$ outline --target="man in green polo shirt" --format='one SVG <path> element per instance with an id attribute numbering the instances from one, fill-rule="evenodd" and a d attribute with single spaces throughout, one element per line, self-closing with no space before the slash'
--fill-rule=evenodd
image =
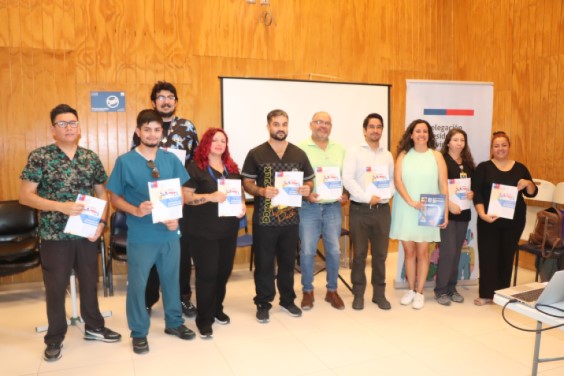
<path id="1" fill-rule="evenodd" d="M 314 260 L 320 235 L 322 237 L 326 260 L 327 280 L 325 301 L 329 302 L 335 309 L 344 309 L 344 304 L 337 292 L 337 286 L 340 257 L 340 236 L 342 225 L 342 213 L 341 204 L 348 200 L 348 195 L 342 192 L 342 182 L 340 178 L 345 152 L 343 146 L 329 139 L 332 127 L 332 118 L 327 112 L 317 112 L 313 116 L 310 126 L 312 132 L 311 137 L 303 141 L 298 145 L 306 154 L 317 176 L 324 179 L 323 187 L 318 186 L 319 181 L 315 181 L 314 192 L 305 198 L 299 212 L 300 217 L 299 234 L 301 243 L 300 254 L 300 263 L 302 275 L 303 297 L 301 304 L 302 310 L 310 310 L 314 305 L 313 278 Z"/>

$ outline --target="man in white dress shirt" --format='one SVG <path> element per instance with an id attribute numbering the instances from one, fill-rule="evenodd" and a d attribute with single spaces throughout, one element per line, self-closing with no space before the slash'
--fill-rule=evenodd
<path id="1" fill-rule="evenodd" d="M 354 297 L 352 308 L 361 311 L 364 307 L 364 295 L 367 283 L 365 271 L 366 260 L 369 241 L 372 255 L 372 270 L 371 283 L 373 287 L 372 301 L 381 309 L 388 310 L 392 308 L 385 295 L 385 266 L 388 250 L 391 215 L 389 204 L 389 199 L 394 192 L 393 178 L 394 174 L 394 161 L 391 153 L 380 146 L 384 125 L 382 116 L 376 113 L 371 113 L 365 118 L 363 123 L 364 143 L 347 151 L 343 167 L 343 182 L 344 186 L 350 194 L 350 229 L 354 252 L 351 275 Z M 373 171 L 379 168 L 382 186 L 387 187 L 379 195 L 368 187 L 367 181 L 372 181 Z"/>

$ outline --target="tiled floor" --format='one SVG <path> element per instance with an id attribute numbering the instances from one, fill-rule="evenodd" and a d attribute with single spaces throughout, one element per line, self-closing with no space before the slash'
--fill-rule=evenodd
<path id="1" fill-rule="evenodd" d="M 107 326 L 122 333 L 125 338 L 119 343 L 110 344 L 84 341 L 79 327 L 69 328 L 61 359 L 53 364 L 42 361 L 43 335 L 35 333 L 35 326 L 45 324 L 45 308 L 41 283 L 12 286 L 0 286 L 0 375 L 9 375 L 212 375 L 445 375 L 530 375 L 534 335 L 518 331 L 508 326 L 501 318 L 501 308 L 497 306 L 476 307 L 471 302 L 477 295 L 477 286 L 458 288 L 467 302 L 444 307 L 434 302 L 432 290 L 425 291 L 426 305 L 421 311 L 398 305 L 403 291 L 393 289 L 396 255 L 391 253 L 388 262 L 388 296 L 393 306 L 392 311 L 382 311 L 369 301 L 371 291 L 367 291 L 365 310 L 357 311 L 351 310 L 352 296 L 343 286 L 338 289 L 347 306 L 343 311 L 335 310 L 323 301 L 325 272 L 316 277 L 317 296 L 314 308 L 299 318 L 293 318 L 280 311 L 277 305 L 272 309 L 270 324 L 259 324 L 255 319 L 255 310 L 252 300 L 254 293 L 252 273 L 243 269 L 235 271 L 229 283 L 226 310 L 233 322 L 228 326 L 214 325 L 214 339 L 185 341 L 164 334 L 163 310 L 159 304 L 154 311 L 149 339 L 151 351 L 145 355 L 134 355 L 131 349 L 125 314 L 125 281 L 116 281 L 116 296 L 100 299 L 101 310 L 112 310 L 113 316 L 107 319 Z M 543 334 L 541 356 L 564 356 L 564 331 L 554 330 Z M 564 362 L 540 364 L 539 375 L 548 376 L 564 375 Z M 534 322 L 514 313 L 509 313 L 510 319 L 523 326 L 534 327 Z M 519 282 L 530 282 L 534 278 L 530 272 L 520 271 Z M 298 273 L 296 279 L 298 305 L 301 297 Z M 194 320 L 187 320 L 188 327 L 195 329 Z M 341 271 L 348 278 L 348 270 Z"/>

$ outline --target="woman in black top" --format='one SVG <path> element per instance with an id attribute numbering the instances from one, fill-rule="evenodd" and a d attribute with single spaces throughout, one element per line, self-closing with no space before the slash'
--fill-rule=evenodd
<path id="1" fill-rule="evenodd" d="M 187 168 L 191 179 L 184 185 L 189 188 L 184 200 L 188 204 L 187 227 L 187 235 L 193 249 L 192 253 L 196 271 L 196 284 L 197 312 L 196 323 L 202 338 L 211 338 L 213 334 L 212 325 L 214 321 L 224 325 L 230 323 L 230 318 L 223 312 L 223 303 L 226 292 L 226 284 L 232 271 L 239 225 L 239 218 L 245 215 L 245 206 L 244 197 L 241 197 L 241 213 L 236 217 L 218 217 L 218 203 L 226 201 L 226 195 L 218 190 L 218 179 L 241 179 L 237 165 L 230 156 L 228 148 L 228 137 L 222 129 L 210 128 L 203 136 L 192 161 Z"/>
<path id="2" fill-rule="evenodd" d="M 452 302 L 462 303 L 465 299 L 455 290 L 458 279 L 458 269 L 462 246 L 466 236 L 471 214 L 470 209 L 461 210 L 460 206 L 454 202 L 449 194 L 448 213 L 448 226 L 440 231 L 441 243 L 436 282 L 436 286 L 434 290 L 436 298 L 439 304 L 448 305 Z M 448 179 L 470 179 L 474 173 L 475 167 L 474 161 L 467 143 L 467 133 L 458 127 L 450 130 L 447 134 L 441 150 L 447 166 Z M 462 191 L 463 198 L 470 200 L 474 199 L 472 190 L 466 192 Z"/>
<path id="3" fill-rule="evenodd" d="M 519 240 L 525 225 L 526 211 L 526 206 L 523 196 L 532 197 L 536 196 L 538 189 L 534 183 L 528 170 L 524 165 L 509 158 L 510 140 L 505 132 L 494 132 L 491 141 L 491 160 L 480 163 L 476 169 L 472 184 L 475 208 L 478 215 L 477 228 L 480 276 L 479 283 L 479 297 L 474 300 L 475 304 L 479 306 L 492 303 L 495 291 L 509 286 L 512 272 L 512 264 Z M 487 214 L 493 183 L 517 187 L 518 192 L 513 219 L 507 219 Z"/>

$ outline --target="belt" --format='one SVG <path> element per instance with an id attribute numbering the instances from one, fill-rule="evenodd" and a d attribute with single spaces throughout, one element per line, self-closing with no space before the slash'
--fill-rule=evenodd
<path id="1" fill-rule="evenodd" d="M 371 209 L 377 209 L 384 206 L 389 205 L 389 203 L 380 203 L 372 205 L 366 203 L 362 203 L 356 202 L 351 200 L 350 203 L 355 206 Z"/>

